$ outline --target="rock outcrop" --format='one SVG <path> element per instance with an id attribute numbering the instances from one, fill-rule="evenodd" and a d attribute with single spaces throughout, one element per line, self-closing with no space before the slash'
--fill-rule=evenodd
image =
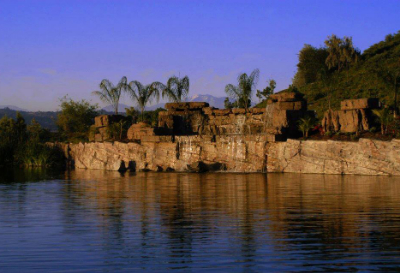
<path id="1" fill-rule="evenodd" d="M 178 171 L 205 171 L 203 170 L 213 171 L 224 170 L 232 172 L 260 172 L 265 171 L 265 148 L 267 141 L 266 136 L 174 136 L 155 136 L 148 138 L 140 143 L 133 142 L 127 143 L 115 142 L 69 144 L 67 148 L 63 147 L 67 152 L 67 156 L 73 160 L 76 168 L 84 169 L 125 170 L 129 169 L 159 171 L 173 170 Z"/>
<path id="2" fill-rule="evenodd" d="M 357 142 L 331 141 L 314 141 L 288 140 L 287 142 L 269 143 L 267 151 L 267 172 L 315 173 L 324 174 L 347 174 L 370 175 L 400 175 L 400 140 L 384 141 L 365 139 L 361 139 Z"/>
<path id="3" fill-rule="evenodd" d="M 247 135 L 268 134 L 270 140 L 284 139 L 289 136 L 292 137 L 298 135 L 297 125 L 297 121 L 305 115 L 314 115 L 313 111 L 307 111 L 307 106 L 306 102 L 299 93 L 289 92 L 282 92 L 270 96 L 267 108 L 251 108 L 247 110 L 239 108 L 229 109 L 216 109 L 210 106 L 206 103 L 166 103 L 167 111 L 159 113 L 159 128 L 164 128 L 170 130 L 171 135 L 214 135 L 218 136 L 227 135 Z"/>
<path id="4" fill-rule="evenodd" d="M 113 123 L 117 123 L 126 119 L 127 118 L 121 115 L 101 115 L 96 117 L 95 118 L 95 124 L 91 126 L 90 131 L 89 137 L 89 141 L 93 141 L 100 142 L 104 141 L 111 140 L 111 137 L 109 133 L 109 126 L 113 124 Z"/>
<path id="5" fill-rule="evenodd" d="M 380 107 L 380 104 L 378 99 L 365 98 L 363 99 L 346 100 L 341 102 L 341 110 L 330 110 L 326 111 L 322 120 L 322 126 L 325 132 L 338 132 L 357 133 L 357 132 L 370 130 L 374 123 L 374 118 L 372 114 L 372 109 L 376 109 Z"/>
<path id="6" fill-rule="evenodd" d="M 269 142 L 264 134 L 256 136 L 218 136 L 214 138 L 209 136 L 187 136 L 165 137 L 161 138 L 157 136 L 145 142 L 137 143 L 106 142 L 102 143 L 70 144 L 63 148 L 67 152 L 67 157 L 74 161 L 76 168 L 87 169 L 154 171 L 188 171 L 192 172 L 215 171 L 240 172 L 277 172 L 300 173 L 339 174 L 377 175 L 400 175 L 400 140 L 384 141 L 365 139 L 361 139 L 357 142 L 331 141 L 294 140 L 290 139 L 285 142 Z"/>

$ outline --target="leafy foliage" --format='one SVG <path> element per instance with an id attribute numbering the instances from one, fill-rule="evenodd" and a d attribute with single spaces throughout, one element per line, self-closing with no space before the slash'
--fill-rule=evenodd
<path id="1" fill-rule="evenodd" d="M 23 117 L 17 112 L 17 118 L 15 119 L 4 117 L 0 120 L 0 166 L 12 164 L 19 164 L 27 166 L 46 166 L 58 163 L 63 162 L 63 154 L 56 148 L 45 145 L 44 142 L 48 140 L 50 133 L 44 129 L 34 120 L 33 120 L 31 125 L 27 126 Z"/>
<path id="2" fill-rule="evenodd" d="M 339 109 L 341 100 L 368 97 L 374 97 L 379 98 L 382 103 L 386 105 L 394 105 L 395 92 L 397 93 L 400 81 L 395 82 L 396 74 L 400 69 L 400 32 L 387 39 L 372 46 L 368 49 L 359 57 L 358 62 L 350 66 L 342 64 L 341 70 L 335 70 L 322 73 L 318 80 L 312 83 L 301 85 L 297 85 L 296 81 L 294 83 L 305 96 L 308 101 L 308 107 L 312 110 L 316 110 L 318 117 L 322 117 L 323 113 L 330 107 L 333 109 Z"/>
<path id="3" fill-rule="evenodd" d="M 235 100 L 233 107 L 244 108 L 247 110 L 251 104 L 251 99 L 254 89 L 258 82 L 259 74 L 259 70 L 255 69 L 249 76 L 245 73 L 239 75 L 237 79 L 239 85 L 235 86 L 231 84 L 226 85 L 225 90 L 229 97 Z"/>
<path id="4" fill-rule="evenodd" d="M 190 84 L 188 76 L 182 77 L 184 78 L 179 78 L 175 76 L 173 76 L 168 79 L 166 89 L 165 87 L 162 93 L 163 98 L 166 97 L 171 101 L 176 102 L 180 102 L 185 100 L 189 92 L 189 88 Z"/>
<path id="5" fill-rule="evenodd" d="M 146 85 L 141 84 L 139 81 L 132 81 L 129 83 L 129 87 L 127 90 L 131 97 L 137 104 L 141 110 L 142 120 L 144 117 L 144 110 L 147 104 L 152 101 L 153 98 L 156 98 L 157 101 L 159 101 L 160 94 L 166 89 L 165 85 L 160 82 L 154 82 L 150 84 Z"/>
<path id="6" fill-rule="evenodd" d="M 118 84 L 115 87 L 109 80 L 105 79 L 102 80 L 99 86 L 101 90 L 99 91 L 93 91 L 92 94 L 97 95 L 100 99 L 101 100 L 106 103 L 111 104 L 115 112 L 115 114 L 118 114 L 118 108 L 119 102 L 122 92 L 123 91 L 127 90 L 128 86 L 126 77 L 122 77 Z"/>
<path id="7" fill-rule="evenodd" d="M 390 124 L 393 120 L 393 116 L 392 116 L 388 107 L 385 107 L 381 109 L 375 109 L 373 110 L 374 116 L 375 114 L 379 121 L 379 122 L 381 125 L 381 134 L 384 135 L 388 133 L 388 128 Z"/>
<path id="8" fill-rule="evenodd" d="M 256 95 L 260 100 L 264 99 L 268 99 L 269 96 L 274 93 L 274 91 L 276 87 L 276 81 L 272 79 L 268 81 L 268 86 L 263 89 L 262 91 L 258 90 L 257 91 Z"/>
<path id="9" fill-rule="evenodd" d="M 124 136 L 126 136 L 127 131 L 129 128 L 131 124 L 131 123 L 126 120 L 121 120 L 118 122 L 110 124 L 107 128 L 107 131 L 111 139 L 116 140 L 122 140 Z"/>
<path id="10" fill-rule="evenodd" d="M 94 123 L 94 118 L 97 114 L 98 104 L 91 104 L 85 100 L 77 101 L 64 97 L 61 101 L 61 111 L 58 115 L 57 123 L 61 137 L 65 140 L 76 141 L 87 141 L 87 137 L 90 126 Z"/>
<path id="11" fill-rule="evenodd" d="M 325 62 L 329 69 L 337 70 L 340 71 L 345 68 L 349 68 L 350 66 L 358 61 L 360 55 L 360 51 L 353 46 L 352 38 L 346 36 L 342 39 L 335 35 L 331 35 L 333 36 L 329 36 L 325 43 L 327 49 L 328 55 Z"/>
<path id="12" fill-rule="evenodd" d="M 306 44 L 300 51 L 298 55 L 299 57 L 299 61 L 297 65 L 298 70 L 294 77 L 293 82 L 297 87 L 300 87 L 312 83 L 316 81 L 320 78 L 320 74 L 329 69 L 326 67 L 325 61 L 329 54 L 327 48 L 316 48 L 308 44 Z"/>
<path id="13" fill-rule="evenodd" d="M 298 127 L 301 132 L 302 132 L 303 136 L 303 137 L 308 138 L 309 131 L 313 128 L 316 122 L 313 117 L 307 116 L 308 117 L 301 118 L 298 123 Z"/>
<path id="14" fill-rule="evenodd" d="M 154 127 L 157 126 L 158 122 L 158 118 L 159 112 L 164 111 L 166 110 L 162 108 L 157 108 L 156 110 L 152 111 L 144 111 L 142 115 L 139 117 L 138 122 L 144 122 L 149 124 Z"/>

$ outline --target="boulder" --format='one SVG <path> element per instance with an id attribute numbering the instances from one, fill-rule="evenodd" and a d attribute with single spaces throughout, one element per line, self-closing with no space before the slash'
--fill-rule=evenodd
<path id="1" fill-rule="evenodd" d="M 360 99 L 353 99 L 345 100 L 341 102 L 341 110 L 346 110 L 365 109 L 375 109 L 380 107 L 379 99 L 375 98 L 362 98 Z"/>
<path id="2" fill-rule="evenodd" d="M 208 170 L 207 166 L 204 162 L 200 161 L 198 161 L 193 163 L 187 166 L 189 171 L 198 173 L 207 172 Z"/>
<path id="3" fill-rule="evenodd" d="M 100 127 L 104 127 L 108 126 L 113 123 L 118 122 L 124 119 L 125 119 L 125 117 L 121 115 L 101 115 L 95 117 L 95 125 L 97 128 Z"/>
<path id="4" fill-rule="evenodd" d="M 165 104 L 165 108 L 168 110 L 196 110 L 194 109 L 200 110 L 206 107 L 209 107 L 209 104 L 205 102 L 181 102 L 177 103 L 167 103 Z"/>
<path id="5" fill-rule="evenodd" d="M 292 102 L 299 101 L 303 99 L 303 95 L 301 93 L 293 92 L 278 92 L 280 93 L 276 93 L 269 96 L 269 101 L 272 102 L 282 102 L 280 101 L 288 102 Z"/>
<path id="6" fill-rule="evenodd" d="M 306 109 L 306 105 L 305 101 L 299 101 L 291 102 L 283 101 L 279 101 L 275 103 L 277 104 L 276 105 L 277 109 L 282 110 L 301 110 Z"/>
<path id="7" fill-rule="evenodd" d="M 138 122 L 140 123 L 134 124 L 128 129 L 127 136 L 127 138 L 130 140 L 141 140 L 141 138 L 149 136 L 153 136 L 155 135 L 154 128 L 152 128 L 149 124 L 142 122 Z"/>

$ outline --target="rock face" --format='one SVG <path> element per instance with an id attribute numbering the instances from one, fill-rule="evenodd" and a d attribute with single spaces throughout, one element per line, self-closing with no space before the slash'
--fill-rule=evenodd
<path id="1" fill-rule="evenodd" d="M 132 170 L 170 171 L 168 170 L 197 172 L 210 171 L 247 172 L 277 172 L 300 173 L 337 174 L 379 175 L 400 175 L 400 140 L 384 141 L 361 139 L 357 142 L 325 141 L 311 141 L 289 140 L 285 142 L 269 142 L 265 136 L 260 135 L 256 136 L 218 136 L 214 138 L 209 136 L 188 136 L 166 137 L 155 136 L 147 142 L 137 143 L 123 143 L 119 142 L 105 143 L 70 144 L 62 148 L 67 152 L 67 157 L 75 162 L 75 167 L 81 169 Z"/>
<path id="2" fill-rule="evenodd" d="M 141 140 L 142 137 L 155 136 L 155 130 L 149 124 L 142 122 L 138 122 L 140 123 L 134 124 L 128 129 L 127 136 L 128 140 Z"/>
<path id="3" fill-rule="evenodd" d="M 180 171 L 213 171 L 224 170 L 232 172 L 260 172 L 265 171 L 266 164 L 265 159 L 266 136 L 218 136 L 214 137 L 208 136 L 178 136 L 174 137 L 168 136 L 155 136 L 139 143 L 124 143 L 118 142 L 110 143 L 105 142 L 103 143 L 69 144 L 67 148 L 63 147 L 67 151 L 67 156 L 73 160 L 76 168 L 85 169 L 124 170 L 129 169 L 159 171 L 173 170 Z"/>
<path id="4" fill-rule="evenodd" d="M 270 96 L 269 104 L 266 109 L 260 108 L 251 108 L 247 110 L 238 108 L 230 109 L 217 109 L 209 107 L 207 103 L 170 103 L 166 104 L 167 111 L 159 113 L 159 128 L 169 129 L 173 135 L 214 135 L 218 136 L 229 135 L 255 135 L 263 133 L 269 134 L 271 139 L 282 139 L 288 136 L 295 136 L 297 132 L 297 121 L 302 117 L 307 114 L 313 115 L 313 112 L 308 112 L 306 102 L 299 93 L 281 92 Z"/>
<path id="5" fill-rule="evenodd" d="M 126 119 L 124 116 L 120 115 L 102 115 L 95 117 L 95 124 L 91 126 L 90 131 L 89 137 L 89 141 L 93 141 L 100 142 L 110 140 L 110 136 L 108 132 L 108 127 L 114 123 L 116 123 Z"/>
<path id="6" fill-rule="evenodd" d="M 353 133 L 370 130 L 374 124 L 374 118 L 372 113 L 372 109 L 380 108 L 380 104 L 378 99 L 365 98 L 363 99 L 346 100 L 341 102 L 341 110 L 335 110 L 337 111 L 330 110 L 326 111 L 322 120 L 322 126 L 325 132 L 344 132 Z"/>
<path id="7" fill-rule="evenodd" d="M 274 172 L 311 173 L 328 174 L 347 174 L 370 175 L 400 175 L 400 140 L 382 141 L 366 139 L 361 139 L 357 142 L 325 141 L 312 141 L 288 140 L 287 142 L 269 143 L 267 151 L 267 172 Z"/>

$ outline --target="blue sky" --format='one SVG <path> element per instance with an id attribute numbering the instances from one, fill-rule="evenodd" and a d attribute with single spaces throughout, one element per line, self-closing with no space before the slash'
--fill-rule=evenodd
<path id="1" fill-rule="evenodd" d="M 73 99 L 86 99 L 99 102 L 91 93 L 104 77 L 116 83 L 124 75 L 130 80 L 138 80 L 145 84 L 156 80 L 165 82 L 170 75 L 189 75 L 191 82 L 191 94 L 211 94 L 215 96 L 225 96 L 224 86 L 229 83 L 235 83 L 237 74 L 259 68 L 261 72 L 258 89 L 265 87 L 267 80 L 273 77 L 277 82 L 277 90 L 285 88 L 290 84 L 296 68 L 297 54 L 305 43 L 321 46 L 328 35 L 352 36 L 355 45 L 362 50 L 383 39 L 386 35 L 400 30 L 400 1 L 322 1 L 250 1 L 221 0 L 183 1 L 68 0 L 35 0 L 0 0 L 0 105 L 10 104 L 31 110 L 54 110 L 58 108 L 60 98 L 67 94 Z M 132 104 L 126 97 L 122 103 Z"/>

